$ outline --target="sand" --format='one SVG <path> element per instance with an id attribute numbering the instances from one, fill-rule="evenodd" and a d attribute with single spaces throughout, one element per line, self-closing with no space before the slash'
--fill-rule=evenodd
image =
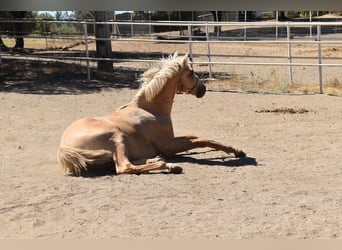
<path id="1" fill-rule="evenodd" d="M 186 95 L 177 95 L 172 114 L 176 136 L 190 134 L 216 140 L 224 144 L 240 148 L 247 153 L 247 158 L 239 160 L 220 152 L 206 149 L 196 149 L 180 155 L 174 159 L 185 171 L 181 174 L 106 175 L 89 178 L 64 176 L 56 161 L 56 153 L 61 133 L 71 122 L 85 116 L 104 115 L 130 101 L 137 90 L 125 88 L 105 88 L 94 92 L 80 90 L 73 94 L 60 92 L 52 94 L 14 91 L 0 91 L 0 143 L 1 162 L 0 173 L 0 238 L 91 239 L 319 239 L 342 238 L 342 120 L 342 97 L 323 95 L 272 95 L 217 92 L 209 92 L 201 99 Z M 261 112 L 265 110 L 275 111 L 280 109 L 305 110 L 309 112 Z"/>

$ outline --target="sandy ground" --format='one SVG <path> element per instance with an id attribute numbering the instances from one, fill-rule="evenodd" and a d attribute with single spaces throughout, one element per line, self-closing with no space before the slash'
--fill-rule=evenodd
<path id="1" fill-rule="evenodd" d="M 89 178 L 64 176 L 56 162 L 56 153 L 61 133 L 71 122 L 82 117 L 104 115 L 129 102 L 135 93 L 137 85 L 136 78 L 148 64 L 116 63 L 113 75 L 101 75 L 92 70 L 92 82 L 86 82 L 86 70 L 78 65 L 61 65 L 51 61 L 39 62 L 21 61 L 16 54 L 12 59 L 3 58 L 3 63 L 0 67 L 0 158 L 0 238 L 35 238 L 184 239 L 320 239 L 342 238 L 342 165 L 341 161 L 342 143 L 342 97 L 323 95 L 271 95 L 222 92 L 208 92 L 202 100 L 182 94 L 176 97 L 173 112 L 175 135 L 191 134 L 215 140 L 244 150 L 249 157 L 239 160 L 208 149 L 194 150 L 180 155 L 171 160 L 184 167 L 184 174 L 105 175 Z M 271 89 L 286 92 L 288 87 L 288 67 L 242 66 L 214 66 L 212 69 L 226 80 L 207 83 L 209 89 Z M 253 56 L 272 55 L 270 62 L 284 62 L 287 52 L 287 46 L 267 44 L 251 45 L 230 43 L 211 46 L 211 53 L 228 55 L 212 59 L 244 62 L 261 60 Z M 156 55 L 154 59 L 175 51 L 182 53 L 189 52 L 188 44 L 131 42 L 129 47 L 125 41 L 116 42 L 112 45 L 117 57 L 121 53 L 144 58 L 152 52 Z M 317 67 L 294 67 L 292 93 L 317 92 Z M 317 46 L 293 45 L 292 50 L 295 62 L 316 62 Z M 341 71 L 333 67 L 324 67 L 323 74 L 325 94 L 331 84 L 337 86 L 331 93 L 340 93 Z M 325 63 L 339 63 L 342 51 L 340 46 L 334 44 L 321 46 Z M 195 69 L 203 79 L 208 77 L 208 65 L 196 64 Z M 193 45 L 193 52 L 203 54 L 207 49 L 205 45 Z M 71 54 L 83 50 L 85 46 L 81 45 L 70 50 Z"/>
<path id="2" fill-rule="evenodd" d="M 4 89 L 0 92 L 0 142 L 0 152 L 1 159 L 0 176 L 0 238 L 52 238 L 169 239 L 301 239 L 342 238 L 342 167 L 341 163 L 342 141 L 342 97 L 322 95 L 273 95 L 209 92 L 201 100 L 185 95 L 177 95 L 172 115 L 176 135 L 191 134 L 216 140 L 222 143 L 243 149 L 249 157 L 239 160 L 215 151 L 193 150 L 172 159 L 184 168 L 184 174 L 107 175 L 90 178 L 64 176 L 56 162 L 56 152 L 61 134 L 71 122 L 81 117 L 107 114 L 131 100 L 137 90 L 126 88 L 106 88 L 82 90 L 67 92 L 39 93 L 32 90 Z M 283 108 L 309 111 L 297 113 L 264 112 Z"/>

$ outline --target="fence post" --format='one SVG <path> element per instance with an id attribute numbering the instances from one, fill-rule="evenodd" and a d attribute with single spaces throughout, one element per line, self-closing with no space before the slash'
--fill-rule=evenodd
<path id="1" fill-rule="evenodd" d="M 192 45 L 192 28 L 190 24 L 188 24 L 188 28 L 189 44 L 189 52 L 191 60 L 191 66 L 193 69 L 193 60 Z"/>
<path id="2" fill-rule="evenodd" d="M 218 15 L 218 11 L 215 11 L 216 21 L 216 23 L 219 25 L 214 27 L 216 27 L 216 34 L 217 38 L 215 39 L 219 40 L 221 27 L 219 23 L 220 20 L 219 19 Z M 221 17 L 222 19 L 222 15 L 221 13 Z"/>
<path id="3" fill-rule="evenodd" d="M 290 31 L 290 27 L 288 23 L 287 24 L 287 32 L 288 48 L 288 54 L 289 70 L 289 75 L 290 83 L 292 86 L 293 82 L 293 78 L 292 63 L 291 46 L 290 37 L 291 39 Z"/>
<path id="4" fill-rule="evenodd" d="M 131 11 L 130 15 L 130 19 L 131 23 L 130 28 L 131 26 L 131 37 L 133 37 L 133 14 Z"/>
<path id="5" fill-rule="evenodd" d="M 311 24 L 312 21 L 312 11 L 309 11 L 309 20 Z M 312 37 L 312 25 L 310 25 L 310 40 Z"/>
<path id="6" fill-rule="evenodd" d="M 276 27 L 276 35 L 275 33 L 276 37 L 276 40 L 278 40 L 278 27 L 279 13 L 280 12 L 276 11 L 275 23 Z"/>
<path id="7" fill-rule="evenodd" d="M 89 58 L 88 41 L 87 24 L 88 23 L 84 23 L 84 27 L 85 41 L 86 58 L 87 68 L 87 78 L 89 82 L 91 80 L 90 73 L 90 67 Z"/>
<path id="8" fill-rule="evenodd" d="M 244 29 L 244 41 L 248 40 L 247 39 L 247 25 L 246 27 L 247 21 L 247 12 L 245 9 L 244 14 L 244 24 L 245 22 Z"/>
<path id="9" fill-rule="evenodd" d="M 210 45 L 209 37 L 208 22 L 206 22 L 206 33 L 207 49 L 208 64 L 209 78 L 212 78 L 211 63 Z"/>
<path id="10" fill-rule="evenodd" d="M 322 68 L 322 59 L 321 42 L 321 26 L 319 23 L 317 26 L 317 35 L 318 53 L 318 64 L 319 78 L 320 94 L 323 94 L 323 85 Z"/>
<path id="11" fill-rule="evenodd" d="M 46 45 L 46 49 L 48 49 L 48 42 L 46 28 L 45 21 L 43 21 L 43 29 L 45 40 Z"/>
<path id="12" fill-rule="evenodd" d="M 149 35 L 150 37 L 152 33 L 151 20 L 151 11 L 148 11 L 149 19 Z"/>

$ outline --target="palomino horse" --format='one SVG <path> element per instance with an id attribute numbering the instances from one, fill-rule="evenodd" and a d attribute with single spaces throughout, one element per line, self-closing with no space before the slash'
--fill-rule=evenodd
<path id="1" fill-rule="evenodd" d="M 214 141 L 191 136 L 175 137 L 170 116 L 174 98 L 176 93 L 185 93 L 194 95 L 198 98 L 203 97 L 206 91 L 206 87 L 201 81 L 188 64 L 188 55 L 181 57 L 176 54 L 160 61 L 160 67 L 151 69 L 145 72 L 141 78 L 142 86 L 131 102 L 112 113 L 102 117 L 84 118 L 73 123 L 65 130 L 60 143 L 57 157 L 59 165 L 70 174 L 79 175 L 91 168 L 98 167 L 107 163 L 114 164 L 113 168 L 117 174 L 132 173 L 136 174 L 156 170 L 166 170 L 172 173 L 182 173 L 182 168 L 166 162 L 161 158 L 150 159 L 159 156 L 169 157 L 177 153 L 200 147 L 207 147 L 233 154 L 237 157 L 245 157 L 245 152 L 229 146 L 225 146 Z"/>

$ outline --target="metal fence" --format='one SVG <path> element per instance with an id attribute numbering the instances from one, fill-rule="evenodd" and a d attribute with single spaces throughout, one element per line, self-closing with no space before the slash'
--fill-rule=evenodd
<path id="1" fill-rule="evenodd" d="M 171 53 L 170 48 L 182 48 L 190 53 L 193 67 L 200 67 L 203 72 L 203 66 L 207 67 L 207 78 L 211 79 L 215 78 L 217 72 L 225 72 L 230 70 L 227 66 L 234 66 L 236 72 L 240 72 L 237 67 L 255 66 L 266 67 L 281 67 L 287 70 L 287 84 L 295 83 L 294 68 L 314 67 L 316 73 L 309 73 L 311 77 L 316 74 L 316 83 L 319 88 L 319 93 L 324 93 L 324 82 L 329 81 L 324 76 L 324 72 L 328 67 L 335 75 L 335 80 L 341 79 L 342 57 L 332 53 L 340 50 L 342 42 L 342 22 L 280 22 L 276 21 L 264 22 L 205 22 L 201 21 L 191 22 L 174 22 L 162 21 L 156 22 L 140 21 L 128 22 L 116 21 L 96 23 L 92 21 L 58 21 L 36 20 L 14 20 L 18 22 L 36 22 L 45 27 L 52 24 L 72 26 L 76 26 L 83 32 L 65 33 L 60 32 L 56 34 L 49 32 L 25 34 L 25 40 L 32 39 L 41 39 L 47 42 L 45 50 L 49 50 L 49 39 L 67 41 L 81 42 L 84 46 L 83 50 L 73 54 L 67 52 L 60 48 L 61 53 L 40 53 L 22 54 L 21 57 L 35 57 L 39 59 L 50 59 L 77 62 L 84 62 L 87 68 L 87 77 L 90 81 L 93 63 L 100 60 L 108 60 L 114 63 L 126 63 L 130 64 L 141 63 L 152 64 L 160 60 L 151 56 L 154 52 L 155 45 L 165 45 L 165 50 L 160 48 L 158 55 L 164 56 Z M 107 24 L 111 26 L 111 38 L 100 40 L 109 40 L 114 43 L 124 43 L 128 46 L 134 43 L 140 43 L 147 44 L 149 48 L 137 57 L 135 52 L 125 57 L 116 58 L 111 56 L 106 58 L 98 58 L 89 45 L 97 40 L 94 33 L 95 24 Z M 236 52 L 225 53 L 224 49 L 233 44 L 253 47 L 268 46 L 286 48 L 286 53 L 281 55 L 269 54 L 258 55 Z M 302 46 L 311 46 L 311 56 L 293 56 L 293 49 Z M 0 62 L 4 58 L 19 57 L 10 52 L 0 51 Z M 141 30 L 137 35 L 133 32 L 129 34 L 120 32 L 121 27 L 132 27 L 132 30 Z M 324 56 L 322 46 L 328 46 L 332 52 L 330 56 Z M 6 31 L 1 31 L 2 38 L 6 40 Z M 0 20 L 0 23 L 13 22 L 13 20 Z M 301 75 L 301 71 L 297 69 L 297 74 Z M 331 77 L 331 73 L 326 74 Z"/>

